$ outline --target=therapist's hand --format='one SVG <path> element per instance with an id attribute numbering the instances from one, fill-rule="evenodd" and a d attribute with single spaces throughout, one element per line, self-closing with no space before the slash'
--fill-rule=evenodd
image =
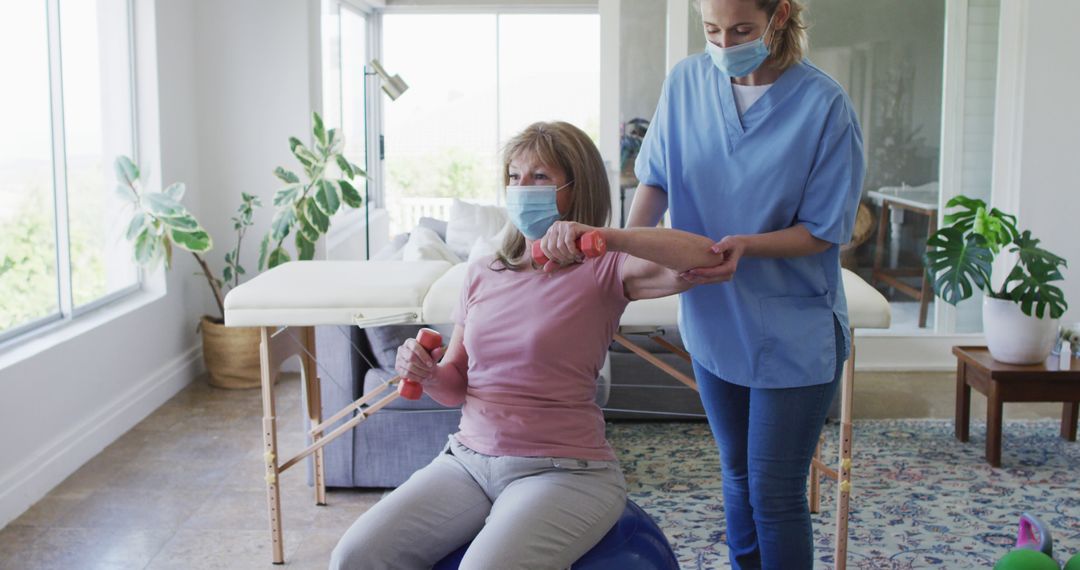
<path id="1" fill-rule="evenodd" d="M 710 247 L 710 252 L 717 256 L 717 264 L 709 267 L 701 267 L 689 270 L 679 275 L 683 279 L 696 285 L 719 283 L 729 281 L 734 277 L 739 261 L 746 250 L 746 242 L 742 236 L 727 236 Z"/>
<path id="2" fill-rule="evenodd" d="M 556 221 L 541 239 L 541 250 L 549 260 L 542 268 L 544 272 L 554 272 L 564 266 L 583 261 L 585 255 L 577 248 L 576 240 L 583 234 L 596 228 L 580 223 L 564 221 Z"/>
<path id="3" fill-rule="evenodd" d="M 420 345 L 416 339 L 410 338 L 401 345 L 398 350 L 395 365 L 395 370 L 399 375 L 422 384 L 429 382 L 433 379 L 438 361 L 442 358 L 446 348 L 441 346 L 435 349 L 430 353 Z"/>

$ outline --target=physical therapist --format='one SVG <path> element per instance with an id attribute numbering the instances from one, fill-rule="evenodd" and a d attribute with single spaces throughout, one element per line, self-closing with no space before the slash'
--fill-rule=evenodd
<path id="1" fill-rule="evenodd" d="M 847 309 L 842 285 L 838 246 L 850 240 L 864 175 L 861 134 L 852 103 L 839 84 L 802 57 L 807 41 L 798 0 L 700 0 L 707 52 L 686 58 L 670 72 L 636 163 L 638 186 L 629 219 L 630 226 L 655 226 L 669 209 L 673 228 L 711 237 L 720 266 L 686 272 L 683 278 L 700 285 L 681 295 L 681 330 L 692 357 L 700 391 L 720 453 L 729 556 L 734 568 L 809 569 L 813 566 L 812 528 L 805 494 L 808 468 L 850 346 Z"/>

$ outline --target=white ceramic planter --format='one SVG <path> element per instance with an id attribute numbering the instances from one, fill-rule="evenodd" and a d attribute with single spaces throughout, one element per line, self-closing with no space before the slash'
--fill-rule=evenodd
<path id="1" fill-rule="evenodd" d="M 1021 310 L 1019 305 L 1010 300 L 1006 300 L 984 297 L 983 306 L 983 326 L 989 350 L 994 359 L 1004 363 L 1015 364 L 1033 364 L 1043 362 L 1049 355 L 1057 338 L 1058 320 L 1050 318 L 1047 313 L 1042 319 L 1025 315 Z"/>

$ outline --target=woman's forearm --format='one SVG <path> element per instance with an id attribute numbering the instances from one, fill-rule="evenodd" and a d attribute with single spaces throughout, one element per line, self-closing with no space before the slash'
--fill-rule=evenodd
<path id="1" fill-rule="evenodd" d="M 465 400 L 467 383 L 465 374 L 452 362 L 443 362 L 436 366 L 433 381 L 424 383 L 424 391 L 430 395 L 436 402 L 448 407 L 455 407 L 461 405 Z"/>
<path id="2" fill-rule="evenodd" d="M 648 228 L 640 227 L 623 229 L 607 228 L 603 230 L 608 249 L 627 253 L 638 258 L 647 260 L 677 272 L 681 272 L 694 268 L 715 266 L 723 260 L 709 251 L 714 242 L 707 237 L 679 230 L 660 228 Z"/>

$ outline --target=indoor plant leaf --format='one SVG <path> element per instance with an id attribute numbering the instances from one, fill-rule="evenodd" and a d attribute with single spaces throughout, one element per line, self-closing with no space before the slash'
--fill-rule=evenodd
<path id="1" fill-rule="evenodd" d="M 315 248 L 315 244 L 307 240 L 303 232 L 297 232 L 295 239 L 297 254 L 297 258 L 300 260 L 310 260 L 314 258 Z"/>
<path id="2" fill-rule="evenodd" d="M 287 251 L 281 247 L 277 247 L 269 254 L 268 261 L 268 267 L 272 268 L 283 263 L 290 261 L 290 257 Z"/>
<path id="3" fill-rule="evenodd" d="M 319 187 L 315 194 L 315 200 L 319 207 L 326 215 L 331 216 L 336 213 L 340 206 L 340 200 L 336 186 L 324 179 L 320 179 L 318 183 Z"/>
<path id="4" fill-rule="evenodd" d="M 352 178 L 355 174 L 350 163 L 348 161 L 344 156 L 340 154 L 336 154 L 334 158 L 336 162 L 341 170 L 347 177 Z"/>
<path id="5" fill-rule="evenodd" d="M 139 169 L 129 157 L 125 156 L 118 156 L 114 164 L 118 179 L 124 184 L 129 186 L 134 184 L 138 179 L 140 175 Z"/>
<path id="6" fill-rule="evenodd" d="M 192 232 L 187 232 L 174 229 L 170 231 L 173 243 L 186 250 L 194 252 L 204 252 L 212 249 L 212 239 L 206 231 L 200 229 Z"/>
<path id="7" fill-rule="evenodd" d="M 171 228 L 176 230 L 189 232 L 201 229 L 196 219 L 189 214 L 187 215 L 172 217 L 159 217 L 160 220 Z"/>
<path id="8" fill-rule="evenodd" d="M 304 211 L 306 216 L 313 226 L 318 230 L 320 235 L 326 232 L 329 227 L 329 217 L 324 214 L 316 204 L 315 200 L 310 199 L 305 201 L 305 207 Z"/>
<path id="9" fill-rule="evenodd" d="M 277 211 L 271 223 L 271 233 L 273 241 L 281 241 L 287 236 L 292 225 L 296 218 L 293 208 L 284 208 Z"/>
<path id="10" fill-rule="evenodd" d="M 345 180 L 339 180 L 337 183 L 341 190 L 342 198 L 345 203 L 350 207 L 357 208 L 361 206 L 363 201 L 362 197 L 355 187 L 349 182 Z"/>
<path id="11" fill-rule="evenodd" d="M 321 145 L 325 146 L 328 144 L 327 140 L 327 136 L 322 118 L 317 112 L 312 112 L 313 132 L 316 141 L 318 141 Z"/>
<path id="12" fill-rule="evenodd" d="M 297 175 L 291 171 L 279 166 L 274 171 L 274 175 L 287 184 L 298 184 L 300 181 Z M 244 194 L 243 197 L 246 204 L 250 195 Z"/>
<path id="13" fill-rule="evenodd" d="M 1022 312 L 1027 315 L 1042 318 L 1049 311 L 1050 317 L 1056 319 L 1063 315 L 1068 306 L 1063 293 L 1060 289 L 1049 282 L 1062 279 L 1060 271 L 1056 265 L 1046 264 L 1037 262 L 1028 266 L 1028 271 L 1024 271 L 1020 265 L 1015 266 L 1007 279 L 1007 283 L 1017 283 L 1009 292 L 1011 299 L 1020 305 Z"/>
<path id="14" fill-rule="evenodd" d="M 174 200 L 178 202 L 182 199 L 186 191 L 186 186 L 182 183 L 178 182 L 172 184 L 162 191 L 163 193 Z"/>
<path id="15" fill-rule="evenodd" d="M 960 301 L 970 297 L 976 288 L 984 289 L 988 286 L 993 256 L 983 236 L 978 234 L 971 234 L 966 237 L 961 229 L 956 227 L 947 227 L 941 229 L 928 239 L 924 262 L 930 274 L 930 280 L 936 294 L 949 303 L 955 305 Z"/>
<path id="16" fill-rule="evenodd" d="M 266 263 L 268 259 L 269 248 L 271 236 L 269 233 L 265 235 L 260 244 L 260 251 L 258 263 L 258 268 L 261 270 L 266 267 Z"/>
<path id="17" fill-rule="evenodd" d="M 275 207 L 280 207 L 284 205 L 291 204 L 299 195 L 303 187 L 301 184 L 291 184 L 278 190 L 273 199 L 273 203 Z"/>
<path id="18" fill-rule="evenodd" d="M 137 204 L 138 202 L 138 196 L 135 190 L 130 186 L 126 184 L 117 184 L 116 189 L 117 195 L 123 199 L 124 201 Z"/>
<path id="19" fill-rule="evenodd" d="M 155 192 L 151 192 L 144 195 L 144 202 L 151 213 L 158 217 L 181 217 L 189 215 L 185 207 L 181 204 L 164 193 Z"/>
<path id="20" fill-rule="evenodd" d="M 1033 264 L 1041 264 L 1050 265 L 1054 267 L 1063 266 L 1067 267 L 1067 261 L 1063 258 L 1039 247 L 1040 240 L 1032 236 L 1030 230 L 1025 230 L 1015 241 L 1014 247 L 1010 248 L 1011 252 L 1018 254 L 1021 263 L 1030 268 Z"/>
<path id="21" fill-rule="evenodd" d="M 133 240 L 140 234 L 147 225 L 148 219 L 147 215 L 141 211 L 137 211 L 129 224 L 126 234 L 126 239 Z"/>

